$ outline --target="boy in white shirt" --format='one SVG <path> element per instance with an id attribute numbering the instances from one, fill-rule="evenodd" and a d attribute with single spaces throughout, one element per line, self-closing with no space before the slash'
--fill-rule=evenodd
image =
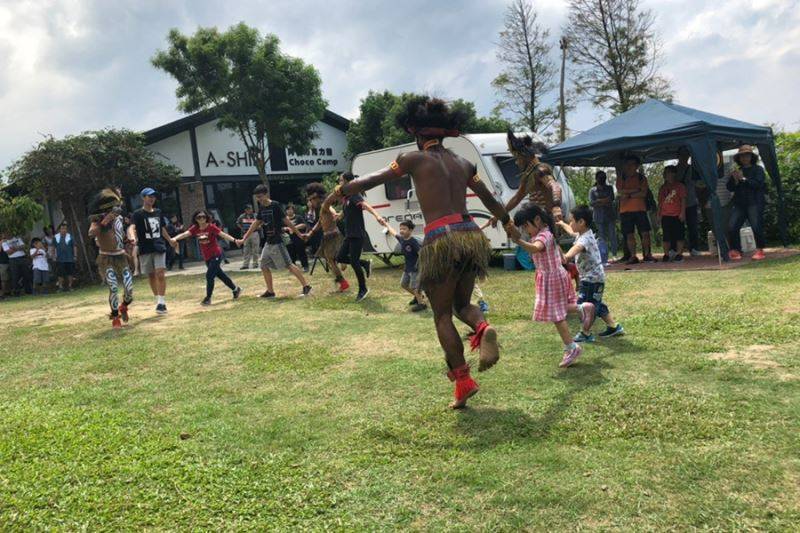
<path id="1" fill-rule="evenodd" d="M 33 280 L 33 294 L 46 294 L 49 281 L 49 266 L 47 258 L 47 251 L 42 240 L 37 237 L 31 240 L 30 256 L 32 260 Z"/>

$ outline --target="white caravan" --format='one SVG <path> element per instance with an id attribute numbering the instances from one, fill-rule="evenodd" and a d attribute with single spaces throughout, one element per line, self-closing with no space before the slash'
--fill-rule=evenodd
<path id="1" fill-rule="evenodd" d="M 444 139 L 444 146 L 476 165 L 479 175 L 495 196 L 504 204 L 514 195 L 519 186 L 520 178 L 517 166 L 507 147 L 506 134 L 470 134 Z M 366 191 L 365 198 L 395 229 L 404 219 L 412 219 L 416 225 L 414 234 L 422 238 L 424 222 L 410 177 L 406 176 L 400 179 Z M 357 176 L 362 176 L 386 167 L 402 153 L 417 150 L 416 144 L 411 143 L 360 154 L 353 159 L 352 172 Z M 393 254 L 396 242 L 373 217 L 365 216 L 366 230 L 374 252 L 381 255 Z M 514 245 L 508 239 L 500 224 L 496 228 L 488 227 L 483 231 L 489 239 L 494 250 L 514 249 Z M 492 216 L 477 197 L 468 190 L 467 209 L 479 225 L 483 224 Z M 555 167 L 554 174 L 562 188 L 562 208 L 566 214 L 575 204 L 574 196 L 560 168 Z"/>

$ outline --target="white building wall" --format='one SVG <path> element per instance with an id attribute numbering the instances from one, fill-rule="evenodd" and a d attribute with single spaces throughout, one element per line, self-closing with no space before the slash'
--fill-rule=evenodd
<path id="1" fill-rule="evenodd" d="M 171 163 L 179 168 L 181 172 L 181 176 L 194 176 L 194 168 L 189 131 L 185 131 L 147 146 L 147 148 L 155 153 L 159 158 Z"/>

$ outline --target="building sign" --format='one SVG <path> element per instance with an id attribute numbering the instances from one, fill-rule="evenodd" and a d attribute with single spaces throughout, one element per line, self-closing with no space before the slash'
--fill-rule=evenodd
<path id="1" fill-rule="evenodd" d="M 346 136 L 344 132 L 320 121 L 316 127 L 319 136 L 312 141 L 312 146 L 308 153 L 302 154 L 291 153 L 284 149 L 270 146 L 269 159 L 266 170 L 268 174 L 300 174 L 307 173 L 316 174 L 347 170 L 347 163 L 343 156 L 346 146 Z M 237 135 L 227 130 L 218 130 L 215 120 L 196 127 L 196 134 L 201 175 L 207 176 L 258 174 L 254 159 Z"/>

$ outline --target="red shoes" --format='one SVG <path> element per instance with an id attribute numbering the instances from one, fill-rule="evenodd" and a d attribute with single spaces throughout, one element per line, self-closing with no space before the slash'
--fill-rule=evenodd
<path id="1" fill-rule="evenodd" d="M 447 374 L 449 379 L 455 382 L 455 389 L 454 394 L 455 400 L 449 405 L 453 409 L 461 409 L 466 407 L 467 400 L 476 394 L 479 390 L 478 384 L 470 377 L 470 365 L 466 364 L 458 368 L 452 370 Z"/>
<path id="2" fill-rule="evenodd" d="M 344 292 L 348 290 L 350 286 L 348 282 L 346 282 L 348 281 L 343 279 L 339 284 L 339 292 Z"/>
<path id="3" fill-rule="evenodd" d="M 734 261 L 738 261 L 742 259 L 742 256 L 740 252 L 736 250 L 730 250 L 729 252 L 729 256 L 730 260 Z"/>
<path id="4" fill-rule="evenodd" d="M 121 329 L 122 325 L 119 317 L 114 317 L 112 320 L 112 328 L 115 330 Z"/>
<path id="5" fill-rule="evenodd" d="M 127 323 L 129 320 L 128 310 L 128 306 L 126 303 L 122 303 L 119 307 L 119 313 L 122 321 Z"/>
<path id="6" fill-rule="evenodd" d="M 752 257 L 753 260 L 761 260 L 765 259 L 765 255 L 763 249 L 756 249 L 756 250 Z"/>

